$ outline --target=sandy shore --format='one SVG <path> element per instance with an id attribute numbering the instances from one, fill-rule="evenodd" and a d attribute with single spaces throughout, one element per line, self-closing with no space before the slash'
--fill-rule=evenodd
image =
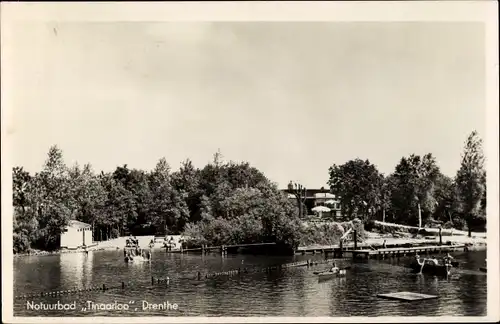
<path id="1" fill-rule="evenodd" d="M 93 246 L 87 248 L 87 251 L 94 251 L 113 250 L 122 249 L 126 246 L 126 241 L 129 237 L 127 236 L 100 242 L 94 242 Z M 53 255 L 67 253 L 82 253 L 86 251 L 81 248 L 77 249 L 67 250 L 65 249 L 53 251 L 48 251 L 34 250 L 30 253 L 26 253 L 14 254 L 14 257 L 30 256 L 49 255 Z M 139 246 L 143 248 L 149 247 L 150 241 L 156 237 L 153 236 L 135 236 L 139 242 Z M 181 235 L 169 235 L 168 238 L 172 237 L 176 248 L 180 246 L 179 241 L 183 238 Z M 154 248 L 159 248 L 163 247 L 164 241 L 157 239 L 155 242 Z"/>

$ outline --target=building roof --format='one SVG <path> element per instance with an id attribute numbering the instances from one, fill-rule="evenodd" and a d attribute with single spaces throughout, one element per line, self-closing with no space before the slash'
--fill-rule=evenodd
<path id="1" fill-rule="evenodd" d="M 315 193 L 314 196 L 316 198 L 323 198 L 330 199 L 334 199 L 337 197 L 333 194 L 329 193 Z"/>
<path id="2" fill-rule="evenodd" d="M 75 220 L 70 220 L 68 226 L 68 227 L 79 228 L 86 228 L 91 227 L 91 225 L 86 223 Z"/>
<path id="3" fill-rule="evenodd" d="M 329 192 L 329 189 L 326 189 L 322 188 L 324 189 L 306 189 L 306 195 L 305 199 L 339 199 L 340 197 L 333 194 Z M 293 198 L 296 197 L 292 194 L 286 189 L 282 189 L 280 190 L 288 194 L 288 198 Z"/>

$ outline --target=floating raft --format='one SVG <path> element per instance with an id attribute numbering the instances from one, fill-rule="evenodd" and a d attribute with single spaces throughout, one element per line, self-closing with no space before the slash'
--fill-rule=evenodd
<path id="1" fill-rule="evenodd" d="M 438 298 L 438 296 L 418 293 L 408 292 L 396 292 L 394 293 L 379 294 L 376 296 L 383 298 L 396 300 L 413 301 L 432 299 Z"/>

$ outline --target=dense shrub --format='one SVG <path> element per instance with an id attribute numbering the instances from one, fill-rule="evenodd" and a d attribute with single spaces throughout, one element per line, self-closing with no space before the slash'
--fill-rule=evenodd
<path id="1" fill-rule="evenodd" d="M 30 248 L 30 241 L 26 235 L 19 235 L 16 233 L 14 233 L 13 240 L 13 249 L 14 253 L 29 252 Z"/>
<path id="2" fill-rule="evenodd" d="M 120 236 L 120 232 L 116 229 L 114 227 L 111 231 L 111 237 L 114 238 L 118 238 Z"/>
<path id="3" fill-rule="evenodd" d="M 371 219 L 367 221 L 366 221 L 364 225 L 364 230 L 371 232 L 371 231 L 375 229 L 376 225 L 375 221 Z"/>
<path id="4" fill-rule="evenodd" d="M 453 229 L 451 228 L 462 229 L 460 228 L 456 228 L 454 224 L 450 221 L 446 221 L 448 222 L 444 223 L 442 227 L 444 228 L 442 229 Z"/>

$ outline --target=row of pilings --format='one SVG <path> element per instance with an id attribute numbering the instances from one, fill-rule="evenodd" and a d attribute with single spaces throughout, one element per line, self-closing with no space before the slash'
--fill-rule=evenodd
<path id="1" fill-rule="evenodd" d="M 258 273 L 271 273 L 275 271 L 279 271 L 290 268 L 306 266 L 304 267 L 310 267 L 318 265 L 331 263 L 336 259 L 325 259 L 323 260 L 312 260 L 300 261 L 289 263 L 277 265 L 271 265 L 264 267 L 242 267 L 235 269 L 224 271 L 218 272 L 208 273 L 203 276 L 199 271 L 196 279 L 200 280 L 203 278 L 207 279 L 211 278 L 224 277 L 229 277 L 243 274 Z"/>
<path id="2" fill-rule="evenodd" d="M 83 288 L 77 288 L 68 290 L 64 290 L 48 291 L 23 295 L 15 296 L 15 299 L 29 299 L 38 297 L 49 296 L 57 296 L 74 294 L 92 292 L 96 292 L 98 291 L 103 292 L 107 291 L 111 289 L 120 288 L 125 289 L 125 283 L 123 282 L 120 284 L 122 285 L 108 286 L 105 283 L 101 286 L 94 286 Z"/>
<path id="3" fill-rule="evenodd" d="M 263 267 L 256 266 L 252 267 L 242 267 L 235 269 L 218 272 L 206 273 L 204 276 L 200 271 L 194 276 L 197 280 L 217 278 L 220 277 L 228 277 L 245 274 L 258 273 L 271 273 L 275 271 L 279 271 L 285 269 L 297 267 L 310 267 L 318 265 L 330 263 L 334 261 L 334 259 L 326 259 L 322 260 L 308 260 L 276 265 L 271 265 Z M 62 290 L 48 291 L 15 296 L 15 299 L 29 299 L 38 297 L 53 296 L 58 296 L 74 294 L 79 294 L 91 292 L 105 292 L 112 289 L 125 289 L 130 286 L 123 281 L 119 284 L 109 285 L 103 284 L 100 286 L 93 286 L 85 288 L 78 288 L 66 290 Z M 156 278 L 152 276 L 151 279 L 151 286 L 164 285 L 169 285 L 171 281 L 169 277 L 163 278 Z"/>
<path id="4" fill-rule="evenodd" d="M 18 295 L 13 298 L 17 299 L 30 299 L 38 297 L 53 296 L 58 296 L 74 294 L 82 294 L 90 292 L 105 292 L 111 290 L 124 290 L 132 285 L 123 281 L 121 283 L 113 285 L 102 284 L 102 286 L 94 286 L 83 288 L 77 288 L 66 290 L 43 291 L 43 292 L 34 293 L 23 295 Z M 156 278 L 152 276 L 151 279 L 151 286 L 170 283 L 170 277 L 162 278 Z"/>

